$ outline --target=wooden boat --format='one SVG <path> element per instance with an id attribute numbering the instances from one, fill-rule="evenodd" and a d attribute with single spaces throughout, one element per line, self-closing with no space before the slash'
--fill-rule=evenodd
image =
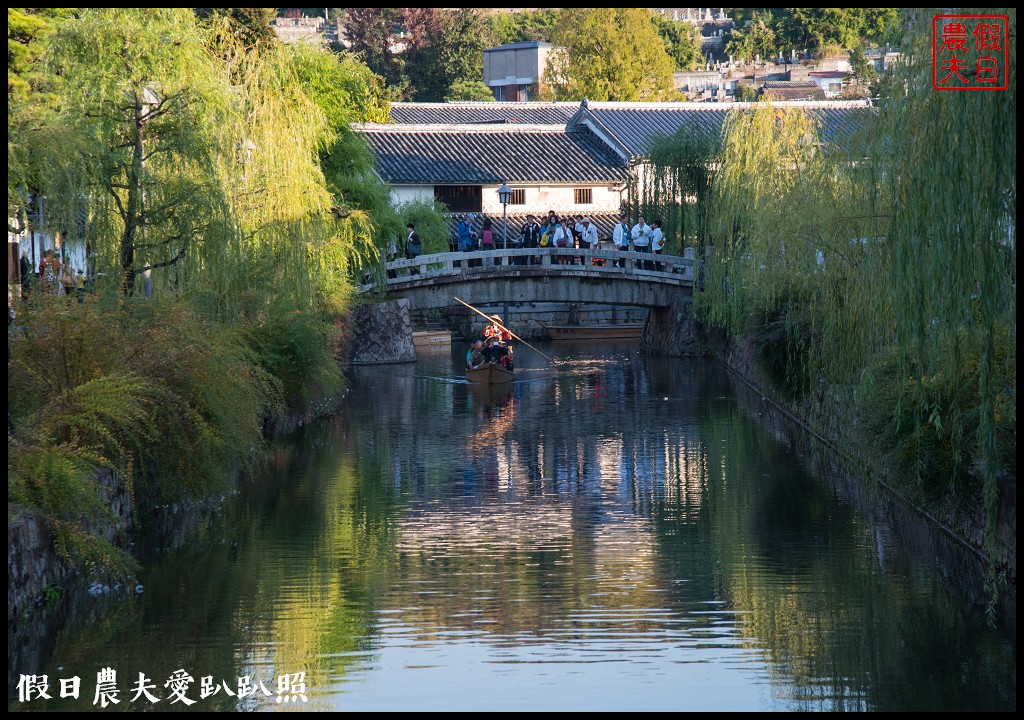
<path id="1" fill-rule="evenodd" d="M 452 332 L 448 330 L 441 330 L 439 331 L 421 331 L 413 332 L 413 343 L 415 348 L 420 349 L 440 348 L 445 350 L 450 349 Z"/>
<path id="2" fill-rule="evenodd" d="M 471 383 L 491 384 L 506 383 L 514 381 L 514 373 L 495 363 L 486 363 L 474 369 L 467 369 L 466 374 L 467 380 Z"/>
<path id="3" fill-rule="evenodd" d="M 643 328 L 642 324 L 622 325 L 586 326 L 545 326 L 552 340 L 567 339 L 605 339 L 638 338 L 642 336 Z"/>

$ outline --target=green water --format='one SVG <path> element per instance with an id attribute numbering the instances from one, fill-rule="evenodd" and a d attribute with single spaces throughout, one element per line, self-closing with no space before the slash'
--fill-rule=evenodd
<path id="1" fill-rule="evenodd" d="M 45 644 L 53 649 L 32 668 L 8 668 L 15 684 L 22 673 L 47 674 L 52 700 L 14 701 L 15 710 L 92 710 L 98 671 L 116 669 L 120 710 L 186 710 L 164 684 L 179 669 L 194 679 L 184 692 L 197 711 L 250 709 L 349 710 L 1015 710 L 1015 640 L 986 625 L 983 609 L 962 599 L 933 558 L 906 549 L 891 526 L 869 521 L 753 410 L 740 406 L 732 380 L 714 362 L 646 359 L 629 342 L 545 346 L 555 365 L 522 348 L 517 382 L 499 389 L 468 387 L 459 375 L 461 349 L 411 365 L 359 372 L 344 411 L 278 445 L 264 474 L 249 481 L 181 543 L 152 550 L 140 579 L 144 591 L 102 596 Z M 80 698 L 59 699 L 59 678 L 81 677 Z M 279 677 L 300 673 L 305 701 L 278 686 Z M 159 701 L 131 697 L 142 672 Z M 239 699 L 238 679 L 248 676 L 266 688 Z M 204 675 L 219 691 L 202 698 Z"/>

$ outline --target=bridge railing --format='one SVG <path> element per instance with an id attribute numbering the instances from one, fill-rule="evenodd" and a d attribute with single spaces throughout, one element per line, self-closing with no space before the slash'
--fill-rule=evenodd
<path id="1" fill-rule="evenodd" d="M 661 255 L 637 251 L 597 250 L 547 247 L 530 249 L 513 248 L 487 251 L 441 253 L 394 261 L 384 264 L 387 286 L 398 285 L 409 282 L 462 276 L 476 278 L 489 275 L 530 274 L 562 274 L 577 277 L 581 276 L 631 278 L 685 285 L 691 285 L 694 279 L 695 260 L 692 256 L 692 249 L 688 248 L 684 257 Z M 363 292 L 377 288 L 376 283 L 370 282 L 360 288 Z"/>

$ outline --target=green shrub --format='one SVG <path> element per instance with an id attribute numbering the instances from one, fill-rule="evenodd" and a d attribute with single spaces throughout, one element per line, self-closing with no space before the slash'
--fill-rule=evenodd
<path id="1" fill-rule="evenodd" d="M 883 452 L 886 460 L 898 477 L 913 479 L 922 489 L 936 494 L 951 490 L 972 492 L 981 488 L 981 399 L 977 380 L 978 346 L 963 342 L 957 364 L 946 363 L 926 373 L 911 351 L 903 356 L 893 348 L 879 355 L 866 371 L 860 394 L 860 417 L 865 437 Z M 1015 478 L 1015 370 L 996 363 L 1006 374 L 996 400 L 996 450 L 999 464 L 998 475 Z M 997 343 L 996 355 L 1005 360 L 1009 338 L 1004 337 Z"/>
<path id="2" fill-rule="evenodd" d="M 805 396 L 809 387 L 811 355 L 815 336 L 809 324 L 804 320 L 799 312 L 783 310 L 764 318 L 752 328 L 750 333 L 759 366 L 778 390 L 789 400 L 797 400 Z"/>
<path id="3" fill-rule="evenodd" d="M 238 331 L 210 322 L 182 301 L 127 301 L 109 307 L 94 299 L 81 305 L 58 298 L 40 297 L 19 312 L 20 329 L 9 334 L 9 398 L 8 483 L 10 499 L 42 513 L 54 531 L 58 550 L 76 567 L 124 572 L 132 562 L 96 534 L 108 513 L 96 480 L 100 468 L 113 468 L 124 478 L 132 495 L 152 501 L 204 496 L 225 486 L 227 468 L 244 467 L 259 458 L 263 443 L 261 429 L 265 416 L 280 407 L 280 389 Z"/>

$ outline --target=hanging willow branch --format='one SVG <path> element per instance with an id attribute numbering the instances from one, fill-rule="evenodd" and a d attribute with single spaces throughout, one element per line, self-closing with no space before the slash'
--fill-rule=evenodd
<path id="1" fill-rule="evenodd" d="M 1010 88 L 1004 92 L 936 92 L 931 86 L 930 36 L 906 43 L 907 62 L 891 77 L 889 93 L 857 132 L 823 142 L 814 114 L 764 105 L 730 112 L 718 151 L 709 160 L 693 138 L 678 136 L 654 148 L 645 202 L 686 229 L 681 235 L 694 245 L 686 212 L 700 207 L 705 223 L 696 233 L 713 248 L 706 257 L 704 292 L 695 296 L 695 311 L 706 321 L 758 339 L 762 359 L 799 400 L 812 388 L 828 387 L 837 413 L 858 428 L 893 480 L 933 493 L 979 494 L 983 499 L 991 597 L 996 595 L 1000 482 L 1015 479 L 1015 416 L 1016 157 L 1015 64 L 1010 62 Z M 697 204 L 680 202 L 691 191 L 687 174 L 694 166 L 713 170 L 693 191 Z M 1015 57 L 1015 34 L 1008 36 L 1010 58 Z M 1008 15 L 1014 27 L 1015 10 L 995 12 Z"/>

